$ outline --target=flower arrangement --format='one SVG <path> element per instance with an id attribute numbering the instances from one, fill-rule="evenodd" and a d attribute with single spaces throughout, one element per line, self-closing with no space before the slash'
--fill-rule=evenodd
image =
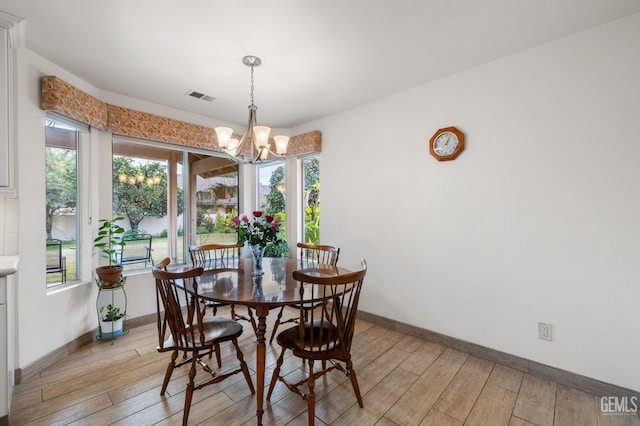
<path id="1" fill-rule="evenodd" d="M 238 231 L 238 238 L 239 242 L 247 242 L 253 246 L 266 247 L 268 243 L 276 243 L 279 239 L 280 221 L 281 219 L 279 215 L 266 215 L 261 211 L 255 211 L 252 213 L 253 217 L 250 221 L 247 215 L 237 216 L 233 219 L 233 228 Z"/>

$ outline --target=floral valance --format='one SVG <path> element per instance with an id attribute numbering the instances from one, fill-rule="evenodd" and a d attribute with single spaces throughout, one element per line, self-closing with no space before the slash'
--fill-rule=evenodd
<path id="1" fill-rule="evenodd" d="M 46 76 L 41 78 L 41 106 L 43 110 L 54 111 L 99 129 L 118 134 L 216 151 L 220 151 L 214 129 L 165 117 L 107 104 L 54 76 Z M 287 156 L 296 156 L 311 153 L 319 153 L 321 148 L 321 134 L 318 130 L 290 137 Z"/>
<path id="2" fill-rule="evenodd" d="M 46 76 L 41 78 L 41 109 L 54 111 L 102 130 L 107 130 L 108 117 L 107 104 L 97 99 L 54 76 Z"/>
<path id="3" fill-rule="evenodd" d="M 185 122 L 112 105 L 108 105 L 108 130 L 113 133 L 147 139 L 213 150 L 218 150 L 215 130 L 210 128 Z"/>

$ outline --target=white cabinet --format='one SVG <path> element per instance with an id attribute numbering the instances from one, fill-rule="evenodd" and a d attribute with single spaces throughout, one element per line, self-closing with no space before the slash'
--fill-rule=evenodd
<path id="1" fill-rule="evenodd" d="M 11 404 L 11 396 L 14 383 L 14 371 L 15 367 L 14 356 L 15 345 L 14 320 L 14 275 L 17 270 L 18 260 L 18 256 L 0 256 L 0 426 L 8 425 L 8 417 Z"/>
<path id="2" fill-rule="evenodd" d="M 9 366 L 9 358 L 14 348 L 10 345 L 9 336 L 13 334 L 9 332 L 8 327 L 9 316 L 7 302 L 7 293 L 10 293 L 7 285 L 8 277 L 0 277 L 0 369 L 0 424 L 8 424 L 7 420 L 9 412 L 11 393 L 13 383 L 10 379 L 9 375 L 13 368 Z"/>
<path id="3" fill-rule="evenodd" d="M 19 17 L 0 11 L 0 195 L 15 196 L 14 150 L 12 148 L 14 118 L 15 114 L 13 109 L 15 73 L 12 53 L 14 48 L 24 44 L 23 38 L 26 33 L 24 21 Z"/>

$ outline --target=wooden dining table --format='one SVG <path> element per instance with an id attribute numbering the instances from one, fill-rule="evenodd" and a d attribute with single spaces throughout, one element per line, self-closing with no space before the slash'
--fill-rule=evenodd
<path id="1" fill-rule="evenodd" d="M 266 359 L 266 320 L 270 310 L 300 302 L 300 283 L 293 279 L 292 274 L 294 270 L 303 270 L 309 275 L 330 277 L 351 272 L 347 269 L 335 266 L 301 261 L 297 259 L 285 258 L 263 258 L 263 265 L 264 274 L 260 276 L 252 276 L 253 260 L 249 258 L 241 258 L 237 263 L 237 268 L 231 267 L 218 268 L 214 265 L 210 265 L 198 279 L 198 293 L 203 300 L 246 306 L 253 308 L 258 319 L 256 333 L 257 338 L 256 359 L 257 406 L 256 413 L 258 425 L 262 425 L 262 418 L 264 411 L 264 402 Z M 303 284 L 302 291 L 302 302 L 311 302 L 317 297 L 306 291 Z"/>

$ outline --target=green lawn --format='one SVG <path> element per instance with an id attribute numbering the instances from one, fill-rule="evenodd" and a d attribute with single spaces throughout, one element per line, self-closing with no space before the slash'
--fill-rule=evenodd
<path id="1" fill-rule="evenodd" d="M 66 258 L 67 283 L 76 280 L 76 244 L 74 240 L 67 242 L 63 242 L 62 248 L 63 254 Z M 196 238 L 197 245 L 212 244 L 216 243 L 223 244 L 232 244 L 237 242 L 237 233 L 216 233 L 214 234 L 198 234 Z M 168 252 L 167 237 L 156 237 L 154 236 L 152 240 L 152 257 L 154 262 L 158 262 L 168 256 Z M 62 283 L 62 273 L 51 273 L 46 276 L 48 286 Z M 124 270 L 131 270 L 144 268 L 144 263 L 124 265 Z M 178 262 L 182 262 L 182 251 L 178 255 Z M 54 253 L 47 253 L 47 257 L 57 257 Z M 178 245 L 182 242 L 183 237 L 179 236 Z"/>

